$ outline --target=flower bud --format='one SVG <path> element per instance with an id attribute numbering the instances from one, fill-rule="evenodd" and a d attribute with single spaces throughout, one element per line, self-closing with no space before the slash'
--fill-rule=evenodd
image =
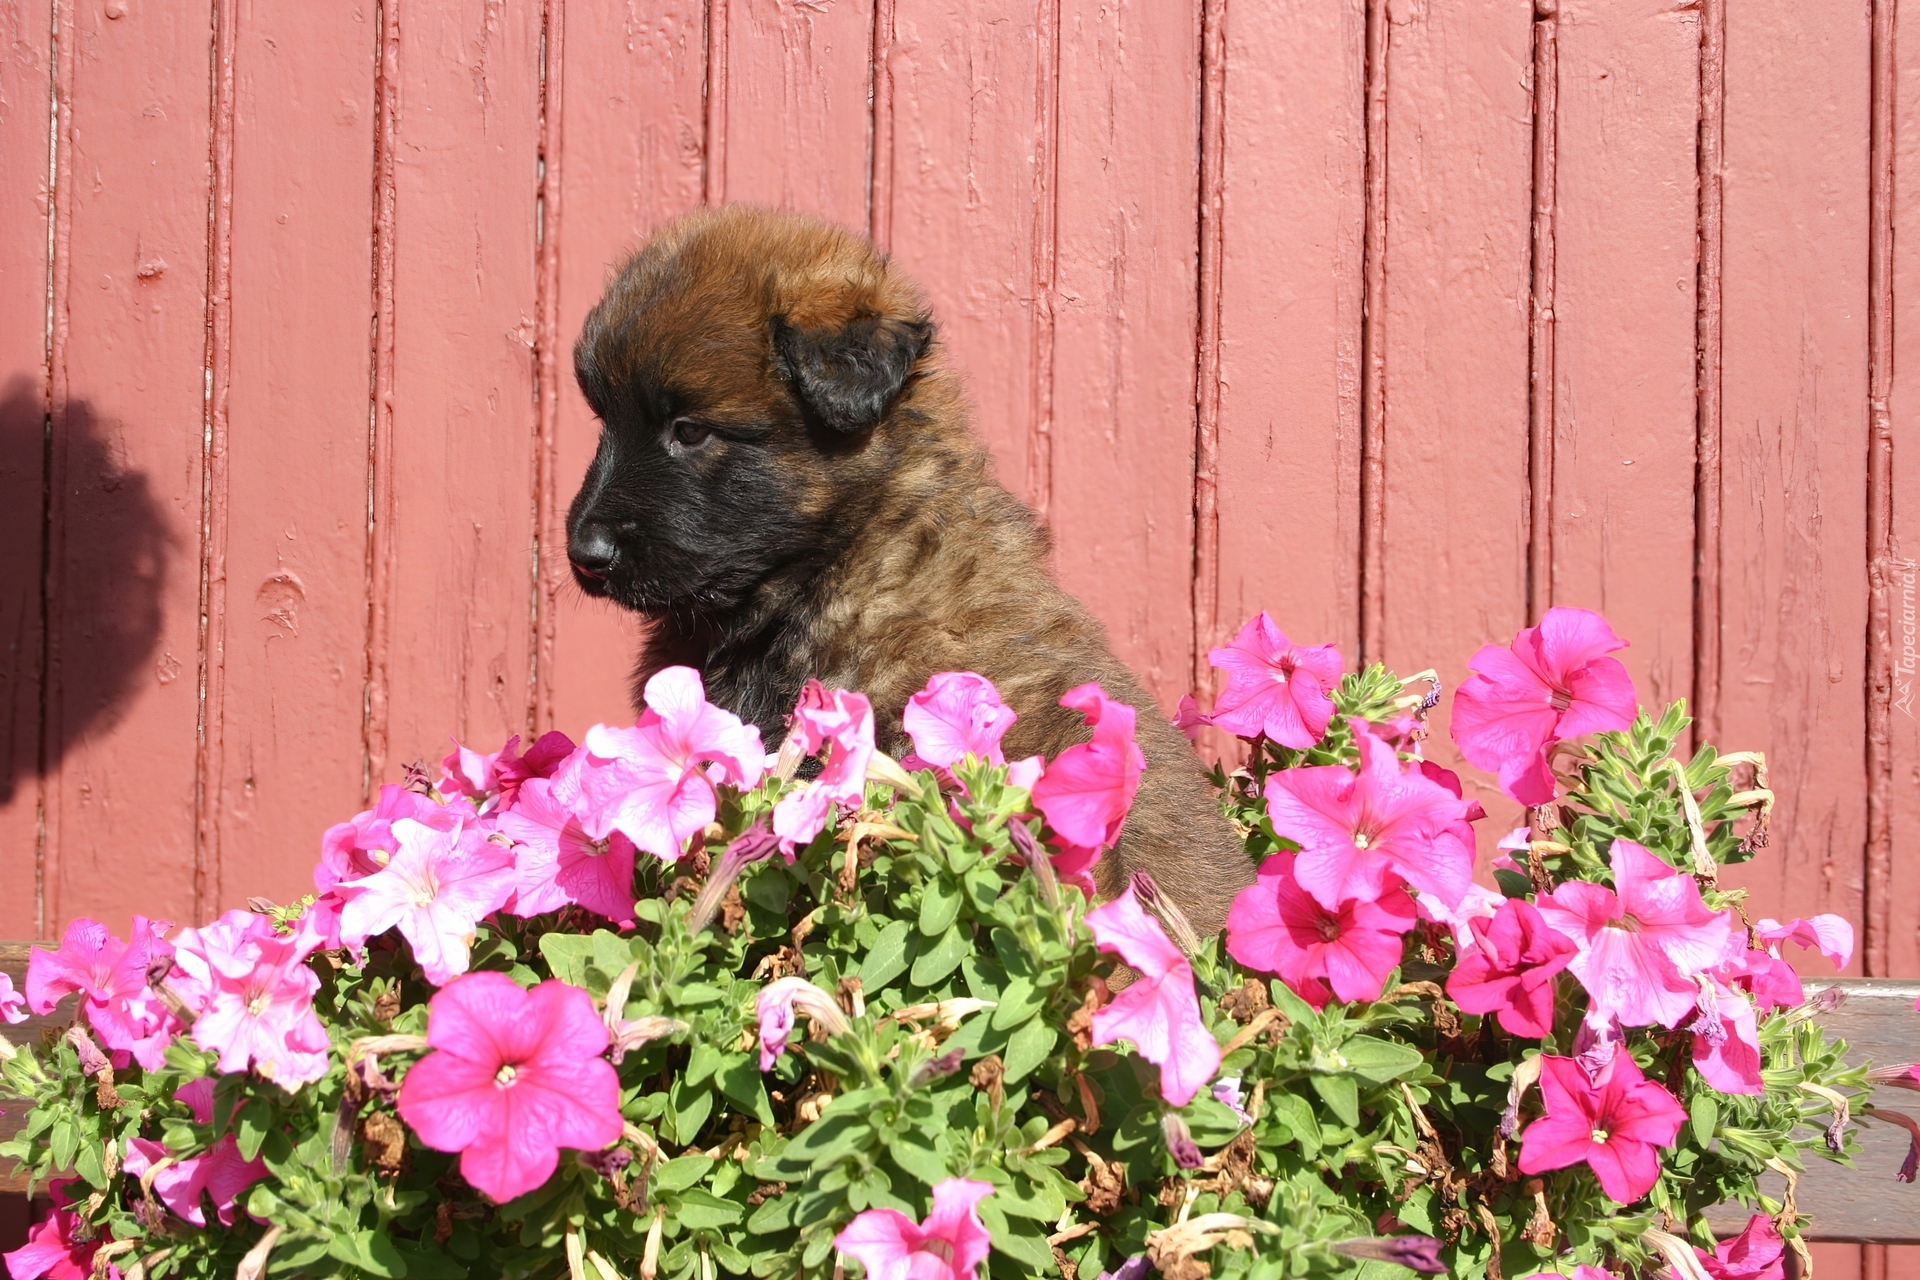
<path id="1" fill-rule="evenodd" d="M 1185 1169 L 1199 1169 L 1203 1163 L 1203 1157 L 1186 1124 L 1177 1114 L 1169 1113 L 1162 1120 L 1163 1135 L 1169 1152 L 1178 1168 Z"/>
<path id="2" fill-rule="evenodd" d="M 912 1087 L 918 1088 L 934 1080 L 953 1074 L 958 1071 L 964 1060 L 964 1052 L 960 1049 L 956 1048 L 921 1065 L 914 1073 L 910 1082 Z"/>
<path id="3" fill-rule="evenodd" d="M 688 917 L 688 933 L 697 934 L 706 928 L 727 892 L 747 864 L 766 859 L 779 849 L 779 838 L 764 826 L 754 826 L 731 842 L 726 848 L 697 897 Z"/>
<path id="4" fill-rule="evenodd" d="M 1395 1236 L 1350 1238 L 1333 1243 L 1332 1248 L 1337 1253 L 1351 1257 L 1395 1263 L 1421 1273 L 1442 1274 L 1447 1270 L 1438 1257 L 1442 1246 L 1439 1240 L 1428 1236 L 1408 1234 Z"/>

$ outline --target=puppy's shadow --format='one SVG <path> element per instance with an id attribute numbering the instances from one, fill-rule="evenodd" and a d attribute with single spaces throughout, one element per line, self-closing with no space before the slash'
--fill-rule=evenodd
<path id="1" fill-rule="evenodd" d="M 27 379 L 15 378 L 0 390 L 0 805 L 10 801 L 23 783 L 57 765 L 76 742 L 112 730 L 143 680 L 193 678 L 190 672 L 157 671 L 152 662 L 162 629 L 162 596 L 177 542 L 146 474 L 128 467 L 115 446 L 114 433 L 85 400 L 69 401 L 55 448 L 50 451 L 45 401 Z M 55 495 L 47 469 L 58 458 L 61 492 Z M 61 527 L 49 529 L 49 505 Z M 49 533 L 58 557 L 47 554 Z"/>

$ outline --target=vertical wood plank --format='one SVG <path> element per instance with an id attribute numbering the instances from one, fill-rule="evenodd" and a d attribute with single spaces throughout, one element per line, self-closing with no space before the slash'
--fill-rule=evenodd
<path id="1" fill-rule="evenodd" d="M 815 214 L 864 232 L 867 228 L 871 121 L 869 108 L 874 0 L 836 0 L 829 4 L 800 0 L 727 0 L 725 196 Z"/>
<path id="2" fill-rule="evenodd" d="M 225 685 L 216 821 L 218 852 L 214 910 L 240 906 L 250 894 L 283 899 L 307 891 L 320 832 L 356 808 L 362 787 L 369 342 L 376 21 L 369 0 L 320 7 L 291 0 L 255 0 L 241 9 L 236 36 L 230 381 L 227 402 L 227 604 L 223 642 Z"/>
<path id="3" fill-rule="evenodd" d="M 1226 18 L 1226 144 L 1222 218 L 1223 276 L 1221 297 L 1218 630 L 1201 643 L 1223 644 L 1244 620 L 1264 608 L 1301 643 L 1337 643 L 1350 662 L 1358 657 L 1359 375 L 1361 268 L 1365 173 L 1365 0 L 1340 4 L 1229 6 Z"/>
<path id="4" fill-rule="evenodd" d="M 1197 251 L 1199 12 L 1193 4 L 1067 0 L 1061 11 L 1056 288 L 1049 513 L 1060 580 L 1104 622 L 1114 649 L 1166 709 L 1191 687 L 1193 647 L 1192 617 L 1195 342 L 1197 306 Z"/>
<path id="5" fill-rule="evenodd" d="M 606 602 L 588 598 L 573 585 L 565 563 L 565 514 L 593 456 L 600 428 L 572 376 L 571 348 L 587 313 L 598 300 L 614 269 L 661 223 L 702 203 L 704 16 L 699 0 L 658 5 L 628 0 L 619 6 L 570 5 L 566 11 L 562 176 L 558 211 L 550 211 L 546 234 L 556 236 L 560 257 L 558 313 L 558 420 L 553 517 L 541 540 L 551 559 L 547 601 L 556 628 L 550 666 L 551 720 L 542 724 L 578 736 L 593 722 L 619 722 L 631 713 L 629 677 L 639 640 L 637 620 Z"/>
<path id="6" fill-rule="evenodd" d="M 387 666 L 389 771 L 418 756 L 438 761 L 451 733 L 491 751 L 508 734 L 526 732 L 531 670 L 535 415 L 533 359 L 540 88 L 540 8 L 465 0 L 454 5 L 400 4 L 387 18 L 399 23 L 394 232 L 393 422 L 388 500 L 375 518 L 389 523 L 391 641 L 376 659 Z"/>
<path id="7" fill-rule="evenodd" d="M 39 929 L 37 818 L 43 647 L 41 554 L 45 505 L 45 420 L 47 401 L 47 297 L 51 193 L 48 185 L 51 96 L 51 7 L 38 4 L 0 6 L 0 225 L 9 229 L 0 239 L 0 499 L 0 541 L 9 549 L 5 569 L 0 571 L 0 791 L 0 846 L 9 852 L 0 862 L 0 935 L 17 938 L 45 936 Z"/>
<path id="8" fill-rule="evenodd" d="M 1777 798 L 1770 850 L 1731 878 L 1752 889 L 1754 915 L 1832 911 L 1862 921 L 1866 491 L 1869 31 L 1867 7 L 1815 12 L 1786 1 L 1731 5 L 1727 12 L 1722 579 L 1722 746 L 1767 751 Z"/>
<path id="9" fill-rule="evenodd" d="M 204 3 L 167 6 L 61 6 L 63 131 L 58 202 L 66 219 L 55 286 L 47 751 L 61 759 L 48 788 L 47 930 L 88 914 L 122 929 L 131 913 L 183 921 L 193 915 L 199 580 L 208 226 L 210 13 Z"/>
<path id="10" fill-rule="evenodd" d="M 1383 579 L 1383 661 L 1404 672 L 1435 666 L 1449 689 L 1458 688 L 1468 658 L 1484 643 L 1503 642 L 1526 623 L 1531 142 L 1531 16 L 1527 7 L 1479 0 L 1440 0 L 1426 5 L 1393 0 L 1387 71 L 1387 189 Z M 1462 773 L 1494 817 L 1487 829 L 1507 829 L 1516 806 L 1477 773 Z M 1445 720 L 1451 697 L 1436 710 L 1431 743 L 1435 757 L 1453 762 Z"/>
<path id="11" fill-rule="evenodd" d="M 893 257 L 926 288 L 947 360 L 965 376 L 978 430 L 994 453 L 1001 482 L 1028 502 L 1033 501 L 1035 367 L 1030 355 L 1036 338 L 1035 235 L 1041 200 L 1046 198 L 1043 88 L 1035 63 L 1045 0 L 897 0 L 890 67 L 893 86 L 890 222 Z"/>
<path id="12" fill-rule="evenodd" d="M 1698 11 L 1649 0 L 1628 4 L 1572 0 L 1559 8 L 1554 295 L 1554 413 L 1551 600 L 1538 603 L 1581 606 L 1602 612 L 1631 647 L 1623 655 L 1645 705 L 1657 707 L 1691 692 L 1694 495 L 1697 165 L 1700 36 Z"/>

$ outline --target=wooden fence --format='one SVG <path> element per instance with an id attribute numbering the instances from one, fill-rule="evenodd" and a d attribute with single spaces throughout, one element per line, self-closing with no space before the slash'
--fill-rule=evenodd
<path id="1" fill-rule="evenodd" d="M 1059 570 L 1167 703 L 1205 675 L 1205 650 L 1263 605 L 1295 636 L 1459 679 L 1467 656 L 1557 602 L 1603 609 L 1624 635 L 1644 699 L 1690 697 L 1717 741 L 1769 753 L 1780 798 L 1773 850 L 1748 880 L 1761 910 L 1838 911 L 1863 924 L 1868 973 L 1920 975 L 1920 836 L 1920 744 L 1913 699 L 1920 448 L 1912 447 L 1920 337 L 1920 236 L 1895 236 L 1920 189 L 1920 35 L 1877 0 L 1473 0 L 0 0 L 0 764 L 0 936 L 43 936 L 78 914 L 199 919 L 252 893 L 297 893 L 323 828 L 451 731 L 473 742 L 621 716 L 633 629 L 566 585 L 560 522 L 596 429 L 568 374 L 569 344 L 617 258 L 663 218 L 700 203 L 742 198 L 808 209 L 865 229 L 925 282 L 1006 479 L 1056 530 Z"/>

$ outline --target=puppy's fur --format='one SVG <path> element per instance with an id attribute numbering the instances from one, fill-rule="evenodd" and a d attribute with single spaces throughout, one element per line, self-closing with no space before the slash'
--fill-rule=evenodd
<path id="1" fill-rule="evenodd" d="M 702 670 L 710 699 L 759 726 L 771 750 L 807 678 L 870 696 L 884 751 L 905 752 L 900 711 L 933 672 L 974 669 L 992 680 L 1019 717 L 1004 743 L 1008 758 L 1058 751 L 1089 736 L 1080 715 L 1058 705 L 1066 690 L 1091 680 L 1139 711 L 1137 734 L 1149 766 L 1118 846 L 1095 870 L 1102 896 L 1119 892 L 1127 871 L 1148 870 L 1203 933 L 1218 930 L 1234 892 L 1254 879 L 1250 861 L 1214 802 L 1195 754 L 1107 647 L 1101 627 L 1047 572 L 1048 536 L 1033 514 L 994 480 L 988 455 L 970 428 L 958 377 L 945 365 L 919 291 L 864 240 L 812 219 L 740 205 L 688 216 L 667 227 L 624 267 L 588 319 L 574 354 L 578 382 L 604 426 L 597 454 L 569 515 L 570 553 L 580 586 L 649 616 L 656 623 L 639 661 L 638 680 L 676 662 Z"/>

